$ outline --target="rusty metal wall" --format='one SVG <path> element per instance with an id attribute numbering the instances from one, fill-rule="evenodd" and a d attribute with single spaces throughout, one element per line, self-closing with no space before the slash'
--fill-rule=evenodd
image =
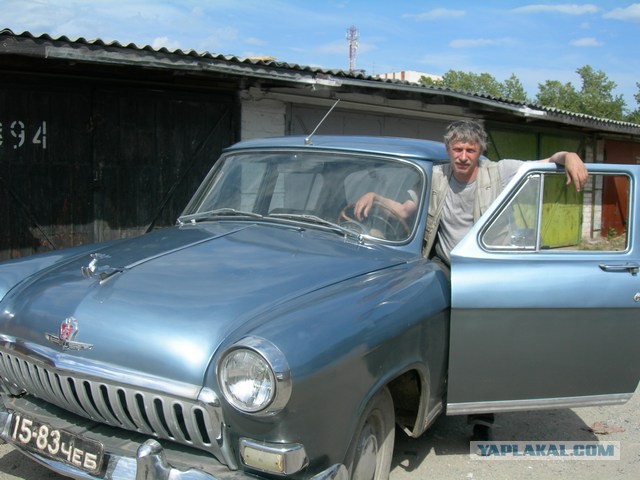
<path id="1" fill-rule="evenodd" d="M 140 234 L 148 229 L 173 224 L 201 180 L 224 148 L 235 141 L 235 97 L 229 94 L 152 88 L 143 86 L 101 85 L 66 79 L 57 83 L 43 77 L 32 80 L 3 81 L 0 89 L 0 200 L 0 260 L 87 243 Z"/>

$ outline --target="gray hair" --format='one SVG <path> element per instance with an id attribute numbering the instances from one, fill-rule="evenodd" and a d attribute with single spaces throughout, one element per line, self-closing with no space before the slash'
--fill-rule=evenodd
<path id="1" fill-rule="evenodd" d="M 452 143 L 459 142 L 479 144 L 482 152 L 486 151 L 488 138 L 487 134 L 482 126 L 478 122 L 470 120 L 455 121 L 447 127 L 444 138 L 444 142 L 448 146 Z"/>

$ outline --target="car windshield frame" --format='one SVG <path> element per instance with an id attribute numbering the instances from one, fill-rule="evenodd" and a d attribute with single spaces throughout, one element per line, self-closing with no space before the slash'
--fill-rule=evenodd
<path id="1" fill-rule="evenodd" d="M 307 227 L 329 229 L 342 234 L 355 234 L 361 238 L 393 244 L 404 244 L 411 241 L 417 230 L 424 195 L 423 191 L 427 183 L 424 171 L 416 164 L 401 158 L 360 152 L 339 152 L 328 150 L 275 149 L 236 151 L 224 154 L 211 170 L 179 218 L 179 224 L 216 220 L 246 220 L 254 222 L 278 222 L 293 223 Z M 360 196 L 371 191 L 400 203 L 414 201 L 414 212 L 405 218 L 376 204 L 371 210 L 367 219 L 357 219 L 352 207 Z"/>

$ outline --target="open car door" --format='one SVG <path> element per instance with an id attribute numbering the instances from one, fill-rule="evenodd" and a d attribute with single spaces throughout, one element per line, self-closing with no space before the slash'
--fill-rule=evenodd
<path id="1" fill-rule="evenodd" d="M 452 252 L 452 295 L 447 414 L 459 414 L 624 403 L 633 395 L 640 378 L 640 237 L 637 227 L 640 221 L 639 195 L 640 165 L 588 165 L 590 173 L 589 186 L 578 194 L 572 184 L 567 186 L 565 172 L 553 165 L 532 162 L 526 165 L 469 233 Z"/>

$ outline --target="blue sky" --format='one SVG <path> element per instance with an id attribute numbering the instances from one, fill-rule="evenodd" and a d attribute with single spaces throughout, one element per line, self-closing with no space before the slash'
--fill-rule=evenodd
<path id="1" fill-rule="evenodd" d="M 407 69 L 440 75 L 451 69 L 492 75 L 501 82 L 514 73 L 522 81 L 529 96 L 534 97 L 539 84 L 547 80 L 570 82 L 578 89 L 581 81 L 575 70 L 585 65 L 604 72 L 617 86 L 613 93 L 623 95 L 630 111 L 638 107 L 633 96 L 639 92 L 635 82 L 640 82 L 640 4 L 627 1 L 553 2 L 541 0 L 425 1 L 413 0 L 202 0 L 0 0 L 0 28 L 9 28 L 17 33 L 28 31 L 36 35 L 43 34 L 129 43 L 238 56 L 268 56 L 282 62 L 332 69 L 349 69 L 347 31 L 353 24 L 359 35 L 355 66 L 370 75 Z"/>

